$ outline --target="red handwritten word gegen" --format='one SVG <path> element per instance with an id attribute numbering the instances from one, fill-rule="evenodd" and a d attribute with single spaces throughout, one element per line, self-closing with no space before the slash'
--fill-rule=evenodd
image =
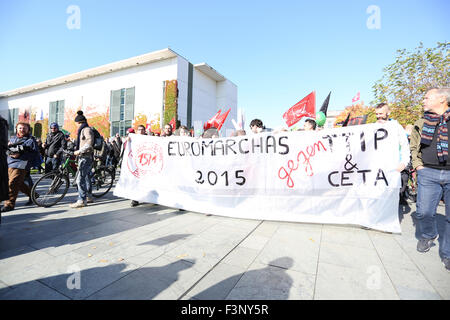
<path id="1" fill-rule="evenodd" d="M 287 179 L 287 185 L 290 189 L 294 187 L 294 182 L 292 178 L 292 172 L 297 170 L 301 163 L 304 167 L 305 171 L 308 176 L 314 176 L 313 168 L 311 164 L 311 160 L 316 154 L 316 152 L 322 151 L 321 148 L 325 151 L 328 151 L 320 140 L 312 145 L 306 147 L 306 149 L 299 152 L 297 156 L 297 163 L 295 164 L 293 160 L 289 160 L 287 164 L 287 170 L 285 167 L 281 167 L 278 172 L 278 177 L 282 180 Z"/>

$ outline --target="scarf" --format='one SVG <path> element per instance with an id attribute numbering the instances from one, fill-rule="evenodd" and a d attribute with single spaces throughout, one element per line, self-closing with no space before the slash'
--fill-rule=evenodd
<path id="1" fill-rule="evenodd" d="M 421 136 L 421 144 L 429 146 L 431 143 L 437 126 L 438 131 L 437 134 L 437 153 L 440 164 L 446 162 L 448 157 L 448 136 L 447 123 L 450 119 L 450 108 L 445 111 L 444 115 L 439 115 L 435 113 L 429 112 L 425 112 L 424 117 L 424 123 Z"/>
<path id="2" fill-rule="evenodd" d="M 84 123 L 82 123 L 77 132 L 76 151 L 77 150 L 79 150 L 80 142 L 81 131 L 85 128 L 89 126 L 88 125 L 85 121 Z"/>

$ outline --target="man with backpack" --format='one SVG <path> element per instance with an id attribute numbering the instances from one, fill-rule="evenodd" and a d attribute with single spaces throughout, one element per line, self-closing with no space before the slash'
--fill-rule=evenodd
<path id="1" fill-rule="evenodd" d="M 76 202 L 70 205 L 71 208 L 80 208 L 85 206 L 89 203 L 93 202 L 92 197 L 91 173 L 93 165 L 94 144 L 95 142 L 94 131 L 89 126 L 86 118 L 81 110 L 79 110 L 74 120 L 78 127 L 77 135 L 75 156 L 78 156 L 78 173 L 76 182 L 78 186 L 78 198 Z"/>

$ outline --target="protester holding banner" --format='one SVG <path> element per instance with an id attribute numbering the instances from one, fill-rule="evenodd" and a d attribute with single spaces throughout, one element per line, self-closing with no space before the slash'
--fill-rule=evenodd
<path id="1" fill-rule="evenodd" d="M 145 128 L 143 125 L 139 125 L 137 129 L 137 134 L 140 135 L 146 135 Z M 130 204 L 131 207 L 135 207 L 139 205 L 140 203 L 138 201 L 132 200 Z M 170 124 L 167 124 L 169 125 L 165 125 L 167 126 L 171 128 Z"/>
<path id="2" fill-rule="evenodd" d="M 250 127 L 251 131 L 255 134 L 263 132 L 265 130 L 265 126 L 264 126 L 262 121 L 259 119 L 253 119 L 250 124 Z"/>
<path id="3" fill-rule="evenodd" d="M 190 137 L 191 135 L 187 127 L 183 125 L 181 127 L 180 125 L 179 131 L 179 135 L 182 136 L 188 136 Z"/>
<path id="4" fill-rule="evenodd" d="M 162 133 L 161 132 L 161 137 L 168 137 L 172 135 L 173 134 L 173 130 L 171 125 L 170 124 L 166 124 L 164 127 L 164 129 Z"/>
<path id="5" fill-rule="evenodd" d="M 409 178 L 409 173 L 406 171 L 411 159 L 409 148 L 409 144 L 406 131 L 403 128 L 396 120 L 389 118 L 390 113 L 390 109 L 387 103 L 379 103 L 375 108 L 376 115 L 377 119 L 377 123 L 385 123 L 386 121 L 390 121 L 396 123 L 398 131 L 400 145 L 400 149 L 401 153 L 400 163 L 397 170 L 401 173 L 401 178 L 402 186 L 399 191 L 400 196 L 399 199 L 399 204 L 404 205 L 408 204 L 406 199 L 404 190 L 406 189 L 407 178 Z"/>
<path id="6" fill-rule="evenodd" d="M 305 120 L 304 126 L 304 130 L 307 131 L 312 131 L 316 130 L 316 122 L 312 119 L 309 118 Z"/>
<path id="7" fill-rule="evenodd" d="M 396 124 L 397 132 L 399 140 L 400 146 L 399 144 L 400 152 L 400 160 L 397 169 L 398 173 L 399 172 L 403 171 L 407 166 L 410 161 L 410 150 L 406 132 L 404 129 L 396 120 L 389 118 L 390 113 L 390 109 L 387 103 L 380 103 L 375 107 L 376 111 L 377 123 L 384 123 L 387 121 L 389 121 Z"/>
<path id="8" fill-rule="evenodd" d="M 145 126 L 143 125 L 139 125 L 137 128 L 137 134 L 145 135 L 147 134 L 145 128 Z"/>
<path id="9" fill-rule="evenodd" d="M 436 211 L 442 196 L 445 202 L 445 211 L 446 217 L 440 250 L 442 260 L 446 269 L 450 272 L 450 162 L 448 158 L 448 133 L 450 129 L 450 88 L 433 88 L 427 92 L 423 101 L 425 114 L 423 118 L 416 121 L 411 136 L 411 149 L 413 166 L 417 171 L 418 192 L 417 197 L 417 209 L 416 213 L 418 237 L 417 250 L 422 253 L 429 251 L 438 235 L 436 216 Z"/>
<path id="10" fill-rule="evenodd" d="M 212 127 L 204 131 L 203 135 L 202 133 L 202 138 L 206 139 L 219 138 L 219 134 L 218 130 L 214 127 Z"/>

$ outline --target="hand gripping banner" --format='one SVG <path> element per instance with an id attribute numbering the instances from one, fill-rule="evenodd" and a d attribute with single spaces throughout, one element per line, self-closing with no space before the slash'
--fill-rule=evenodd
<path id="1" fill-rule="evenodd" d="M 114 191 L 115 196 L 202 213 L 248 219 L 358 225 L 389 232 L 401 232 L 398 215 L 400 175 L 396 170 L 400 161 L 399 142 L 407 137 L 398 124 L 388 122 L 384 124 L 373 124 L 316 131 L 282 132 L 274 134 L 270 132 L 237 137 L 208 139 L 174 136 L 165 138 L 131 134 L 124 153 L 119 182 Z"/>

